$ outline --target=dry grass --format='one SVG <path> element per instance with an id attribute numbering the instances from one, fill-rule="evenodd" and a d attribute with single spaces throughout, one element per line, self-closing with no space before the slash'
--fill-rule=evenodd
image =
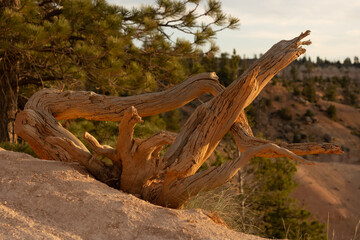
<path id="1" fill-rule="evenodd" d="M 352 240 L 356 240 L 357 239 L 357 235 L 360 225 L 360 220 L 359 220 L 356 226 L 354 231 L 354 235 Z"/>
<path id="2" fill-rule="evenodd" d="M 224 225 L 223 222 L 228 227 L 236 231 L 245 233 L 258 235 L 260 231 L 255 225 L 256 216 L 250 212 L 247 211 L 246 207 L 244 207 L 240 197 L 239 196 L 238 190 L 235 185 L 227 184 L 212 191 L 206 192 L 201 192 L 189 200 L 184 207 L 186 209 L 200 209 L 205 210 L 210 218 L 214 219 L 220 224 Z M 254 220 L 252 223 L 252 219 Z"/>

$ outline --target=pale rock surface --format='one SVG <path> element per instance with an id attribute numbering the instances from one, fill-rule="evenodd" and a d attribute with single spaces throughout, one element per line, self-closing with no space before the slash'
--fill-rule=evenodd
<path id="1" fill-rule="evenodd" d="M 236 232 L 216 224 L 200 210 L 175 210 L 153 205 L 133 196 L 111 188 L 88 175 L 82 168 L 75 164 L 52 161 L 40 160 L 25 154 L 6 151 L 0 151 L 0 239 L 97 239 L 222 239 L 260 240 L 261 238 Z"/>

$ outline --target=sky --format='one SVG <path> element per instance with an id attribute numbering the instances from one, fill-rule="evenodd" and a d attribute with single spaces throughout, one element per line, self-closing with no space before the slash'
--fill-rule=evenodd
<path id="1" fill-rule="evenodd" d="M 232 53 L 234 48 L 240 56 L 244 55 L 251 57 L 264 53 L 274 44 L 283 39 L 291 39 L 303 32 L 307 30 L 311 30 L 311 35 L 306 39 L 311 39 L 312 45 L 305 47 L 307 49 L 306 56 L 311 57 L 314 61 L 317 56 L 332 61 L 343 60 L 348 56 L 352 61 L 355 55 L 360 57 L 360 0 L 304 0 L 300 1 L 296 0 L 222 0 L 222 5 L 224 12 L 240 19 L 240 28 L 237 30 L 226 30 L 218 33 L 216 42 L 222 52 Z M 121 5 L 127 7 L 138 6 L 142 4 L 154 4 L 156 0 L 108 0 L 109 3 Z"/>

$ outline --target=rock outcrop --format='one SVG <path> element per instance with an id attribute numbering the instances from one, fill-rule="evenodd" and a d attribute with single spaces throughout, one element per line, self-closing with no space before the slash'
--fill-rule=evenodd
<path id="1" fill-rule="evenodd" d="M 231 230 L 214 222 L 202 210 L 175 210 L 153 205 L 133 196 L 111 188 L 93 178 L 77 164 L 40 160 L 25 154 L 6 151 L 0 151 L 0 239 L 157 239 L 229 239 L 258 240 L 263 238 L 243 234 Z"/>

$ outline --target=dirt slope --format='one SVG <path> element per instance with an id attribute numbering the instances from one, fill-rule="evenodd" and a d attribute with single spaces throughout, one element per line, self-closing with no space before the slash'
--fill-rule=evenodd
<path id="1" fill-rule="evenodd" d="M 298 165 L 298 171 L 295 178 L 300 185 L 293 196 L 326 225 L 329 221 L 329 240 L 348 240 L 353 239 L 356 226 L 360 219 L 360 139 L 352 130 L 360 130 L 360 111 L 353 107 L 339 103 L 319 99 L 316 104 L 307 102 L 303 100 L 301 101 L 282 86 L 269 84 L 261 94 L 263 98 L 272 100 L 272 104 L 257 112 L 258 125 L 255 134 L 262 133 L 267 139 L 277 139 L 281 141 L 292 142 L 294 135 L 303 136 L 302 142 L 321 142 L 328 141 L 339 144 L 345 150 L 343 155 L 316 155 L 306 156 L 307 159 L 317 162 L 315 166 Z M 337 121 L 330 119 L 325 111 L 331 104 L 335 105 L 337 112 Z M 291 120 L 282 120 L 278 113 L 280 109 L 287 109 L 292 116 Z M 313 112 L 315 121 L 311 123 L 306 121 L 304 116 L 307 110 Z M 360 240 L 360 224 L 356 238 Z"/>
<path id="2" fill-rule="evenodd" d="M 328 141 L 338 144 L 344 148 L 344 154 L 340 155 L 318 155 L 306 156 L 311 160 L 325 162 L 332 162 L 332 161 L 345 163 L 360 164 L 360 137 L 353 134 L 352 129 L 360 130 L 360 111 L 353 107 L 339 103 L 327 101 L 319 99 L 317 103 L 301 102 L 292 94 L 287 91 L 285 87 L 278 85 L 268 85 L 260 95 L 259 100 L 262 98 L 272 101 L 271 106 L 261 107 L 256 104 L 256 119 L 257 123 L 254 129 L 254 134 L 257 135 L 260 133 L 268 139 L 292 142 L 295 134 L 306 137 L 300 142 L 323 142 L 327 140 L 325 136 L 328 135 Z M 325 111 L 330 105 L 335 105 L 337 112 L 337 120 L 335 121 L 330 119 Z M 287 109 L 292 118 L 291 120 L 285 120 L 280 118 L 278 112 L 281 109 Z M 308 109 L 313 113 L 316 120 L 312 123 L 306 123 L 304 116 Z"/>
<path id="3" fill-rule="evenodd" d="M 78 165 L 51 161 L 45 161 L 33 158 L 25 154 L 4 151 L 0 151 L 0 239 L 115 239 L 245 239 L 263 239 L 235 232 L 224 227 L 216 224 L 200 210 L 174 210 L 152 205 L 133 196 L 110 188 L 87 175 Z"/>
<path id="4" fill-rule="evenodd" d="M 334 162 L 330 163 L 318 163 L 314 166 L 302 165 L 298 164 L 298 170 L 296 176 L 296 180 L 299 185 L 293 196 L 298 199 L 300 203 L 313 213 L 319 220 L 326 224 L 329 223 L 329 239 L 342 240 L 348 240 L 353 239 L 356 226 L 360 220 L 360 165 L 337 163 Z M 358 234 L 356 239 L 360 239 L 360 228 Z"/>

